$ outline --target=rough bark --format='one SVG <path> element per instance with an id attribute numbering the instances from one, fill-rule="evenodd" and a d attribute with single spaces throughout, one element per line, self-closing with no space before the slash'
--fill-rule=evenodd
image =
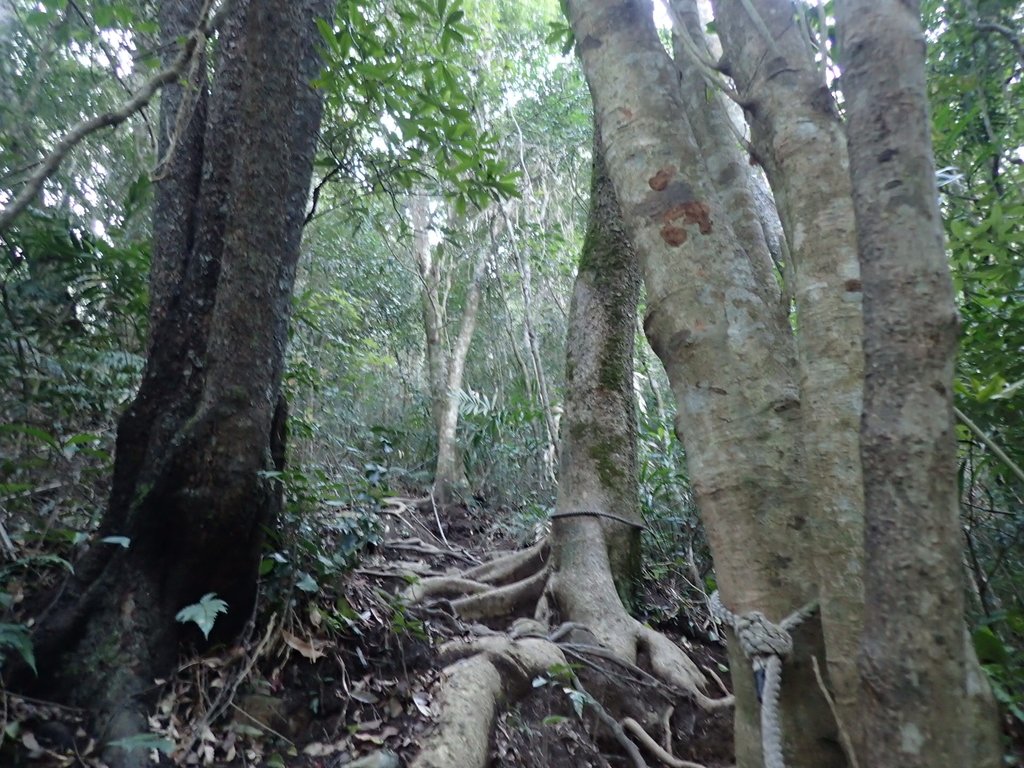
<path id="1" fill-rule="evenodd" d="M 758 610 L 777 621 L 811 599 L 815 587 L 806 577 L 804 532 L 810 523 L 802 482 L 799 398 L 792 372 L 796 368 L 795 349 L 788 324 L 776 304 L 767 303 L 748 254 L 736 236 L 727 213 L 714 188 L 684 112 L 673 66 L 656 36 L 649 2 L 569 2 L 569 13 L 605 142 L 609 169 L 632 238 L 640 255 L 650 302 L 645 329 L 668 374 L 677 403 L 677 429 L 686 449 L 691 480 L 715 559 L 720 588 L 726 603 L 739 612 Z M 786 667 L 783 691 L 783 723 L 787 752 L 800 758 L 796 765 L 841 765 L 834 729 L 809 665 L 809 654 L 821 650 L 819 634 L 811 621 L 796 636 L 797 655 Z M 754 728 L 757 704 L 744 675 L 737 674 L 737 750 L 741 766 L 760 763 Z"/>
<path id="2" fill-rule="evenodd" d="M 845 136 L 830 93 L 795 20 L 798 12 L 791 0 L 714 0 L 717 27 L 724 50 L 723 67 L 732 77 L 749 123 L 754 159 L 763 166 L 775 196 L 792 259 L 802 415 L 810 509 L 814 511 L 808 531 L 814 542 L 807 550 L 812 576 L 819 583 L 829 676 L 841 719 L 853 722 L 857 717 L 857 645 L 861 627 L 863 507 L 859 446 L 859 425 L 862 392 L 861 295 Z"/>
<path id="3" fill-rule="evenodd" d="M 142 732 L 153 678 L 168 672 L 182 640 L 198 640 L 194 629 L 175 622 L 174 615 L 210 591 L 228 602 L 229 612 L 218 620 L 214 634 L 227 639 L 248 620 L 253 603 L 262 532 L 277 507 L 280 490 L 260 473 L 282 465 L 285 409 L 279 397 L 289 306 L 321 106 L 320 96 L 308 85 L 319 69 L 314 19 L 329 14 L 326 0 L 236 0 L 218 43 L 217 69 L 201 138 L 190 124 L 159 188 L 154 224 L 154 323 L 149 357 L 140 392 L 119 423 L 114 484 L 101 532 L 129 537 L 128 550 L 97 544 L 37 632 L 41 659 L 55 660 L 43 675 L 69 699 L 92 710 L 110 739 Z M 161 15 L 166 40 L 174 40 L 196 3 L 166 3 Z M 114 751 L 105 756 L 114 765 L 145 763 L 143 753 Z M 173 88 L 161 124 L 170 131 L 177 108 Z"/>
<path id="4" fill-rule="evenodd" d="M 974 726 L 967 707 L 969 666 L 963 638 L 963 574 L 961 565 L 952 384 L 958 324 L 939 211 L 925 82 L 925 47 L 917 2 L 850 0 L 838 6 L 853 196 L 864 289 L 865 393 L 861 435 L 865 490 L 865 630 L 861 643 L 860 671 L 863 678 L 861 737 L 864 764 L 875 766 L 923 766 L 979 764 L 969 758 Z"/>
<path id="5" fill-rule="evenodd" d="M 157 155 L 161 161 L 160 177 L 154 186 L 153 230 L 155 234 L 150 275 L 150 328 L 157 328 L 167 315 L 170 305 L 182 282 L 196 234 L 204 153 L 203 144 L 207 119 L 208 85 L 204 52 L 196 66 L 197 81 L 184 84 L 180 81 L 166 85 L 161 95 Z M 177 55 L 175 40 L 189 33 L 194 27 L 204 4 L 203 0 L 186 0 L 178 3 L 164 2 L 159 7 L 163 65 L 168 66 Z M 155 341 L 155 335 L 150 336 L 151 343 Z"/>

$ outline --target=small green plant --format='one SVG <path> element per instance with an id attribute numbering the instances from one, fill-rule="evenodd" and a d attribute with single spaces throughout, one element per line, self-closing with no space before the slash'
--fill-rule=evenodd
<path id="1" fill-rule="evenodd" d="M 568 664 L 557 664 L 547 668 L 547 676 L 540 675 L 533 679 L 532 684 L 533 688 L 540 688 L 546 686 L 560 687 L 563 694 L 568 698 L 577 717 L 582 718 L 584 707 L 593 702 L 592 697 L 579 686 L 575 671 L 580 665 Z M 543 722 L 546 725 L 552 725 L 567 719 L 561 716 L 553 715 L 545 718 Z"/>
<path id="2" fill-rule="evenodd" d="M 308 593 L 318 592 L 321 585 L 330 584 L 356 565 L 366 547 L 378 544 L 382 540 L 378 515 L 380 490 L 373 483 L 375 479 L 367 478 L 356 487 L 349 487 L 332 479 L 322 470 L 315 468 L 296 468 L 281 472 L 266 472 L 265 476 L 283 483 L 286 505 L 277 526 L 267 531 L 267 550 L 261 561 L 259 574 L 278 587 L 289 590 L 293 587 Z"/>
<path id="3" fill-rule="evenodd" d="M 398 635 L 409 635 L 419 640 L 427 640 L 428 636 L 423 622 L 411 616 L 408 612 L 406 604 L 400 599 L 395 598 L 391 603 L 392 614 L 390 624 L 392 632 Z"/>
<path id="4" fill-rule="evenodd" d="M 228 606 L 226 602 L 216 597 L 215 593 L 206 593 L 198 602 L 182 608 L 175 616 L 176 620 L 181 623 L 195 622 L 207 640 L 218 615 L 227 612 Z"/>

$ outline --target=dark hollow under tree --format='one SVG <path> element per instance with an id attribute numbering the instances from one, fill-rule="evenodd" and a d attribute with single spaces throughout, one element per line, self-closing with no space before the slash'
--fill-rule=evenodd
<path id="1" fill-rule="evenodd" d="M 98 542 L 78 565 L 75 575 L 40 621 L 34 638 L 43 686 L 70 702 L 91 709 L 108 740 L 143 732 L 153 678 L 170 670 L 183 640 L 196 639 L 195 629 L 175 622 L 176 612 L 211 592 L 228 603 L 228 613 L 219 618 L 214 632 L 224 639 L 241 629 L 252 612 L 263 529 L 279 505 L 280 487 L 265 473 L 283 466 L 285 409 L 281 388 L 289 310 L 323 100 L 310 84 L 319 72 L 316 19 L 329 17 L 329 0 L 233 0 L 211 49 L 215 67 L 209 79 L 205 61 L 197 61 L 195 82 L 168 86 L 162 94 L 160 155 L 164 162 L 155 185 L 149 357 L 138 395 L 119 421 L 113 487 L 99 536 L 123 536 L 131 541 L 126 549 Z M 179 42 L 200 26 L 205 0 L 167 0 L 160 5 L 161 34 L 169 57 L 176 56 Z M 108 750 L 109 761 L 130 766 L 145 755 Z"/>

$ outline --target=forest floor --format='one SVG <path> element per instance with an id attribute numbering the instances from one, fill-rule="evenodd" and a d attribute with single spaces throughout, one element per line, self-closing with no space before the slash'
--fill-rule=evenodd
<path id="1" fill-rule="evenodd" d="M 396 768 L 408 764 L 435 718 L 432 690 L 442 671 L 435 651 L 444 641 L 493 633 L 498 630 L 461 621 L 442 604 L 408 606 L 398 595 L 412 579 L 458 571 L 518 547 L 508 530 L 494 524 L 495 514 L 459 506 L 439 517 L 429 508 L 393 499 L 386 507 L 378 544 L 365 551 L 356 566 L 330 583 L 310 585 L 293 576 L 289 589 L 268 586 L 244 637 L 235 646 L 214 648 L 183 663 L 173 677 L 155 682 L 160 686 L 147 733 L 130 739 L 123 748 L 149 751 L 153 764 L 188 766 L 224 765 L 317 768 Z M 554 671 L 534 680 L 532 693 L 499 715 L 491 748 L 492 765 L 513 768 L 613 768 L 632 764 L 589 708 Z M 101 734 L 90 733 L 84 712 L 2 691 L 0 705 L 0 766 L 100 766 Z M 732 764 L 731 710 L 709 714 L 683 699 L 664 717 L 661 732 L 651 734 L 679 757 L 713 768 Z M 674 618 L 651 624 L 678 642 L 699 665 L 728 682 L 722 646 L 699 642 L 693 619 L 677 611 L 672 588 L 650 583 L 640 601 L 655 614 Z M 340 508 L 327 514 L 351 514 Z"/>

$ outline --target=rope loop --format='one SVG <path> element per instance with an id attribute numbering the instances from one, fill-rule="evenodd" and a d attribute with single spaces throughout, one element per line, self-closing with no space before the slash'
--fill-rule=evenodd
<path id="1" fill-rule="evenodd" d="M 717 591 L 711 595 L 710 606 L 715 618 L 732 628 L 744 654 L 751 662 L 754 673 L 758 699 L 761 704 L 761 720 L 762 750 L 765 768 L 785 768 L 782 744 L 781 722 L 778 710 L 781 685 L 782 662 L 793 653 L 793 642 L 790 632 L 812 615 L 817 608 L 817 603 L 813 602 L 789 615 L 777 624 L 772 622 L 761 612 L 753 611 L 742 614 L 736 614 L 725 607 Z"/>
<path id="2" fill-rule="evenodd" d="M 792 654 L 793 642 L 789 632 L 768 620 L 762 613 L 755 611 L 738 616 L 733 628 L 742 649 L 747 658 L 753 660 L 758 657 L 769 656 L 776 656 L 783 660 Z"/>

